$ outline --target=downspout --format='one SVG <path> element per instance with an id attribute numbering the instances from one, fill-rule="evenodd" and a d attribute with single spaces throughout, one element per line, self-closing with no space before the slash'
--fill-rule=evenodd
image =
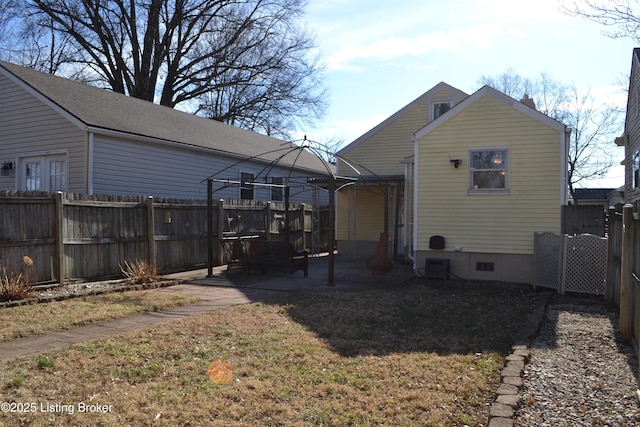
<path id="1" fill-rule="evenodd" d="M 394 188 L 395 199 L 394 200 L 394 236 L 393 257 L 394 261 L 399 262 L 398 250 L 398 246 L 400 242 L 399 235 L 399 225 L 400 203 L 399 191 L 400 185 L 397 183 L 395 183 Z"/>
<path id="2" fill-rule="evenodd" d="M 561 194 L 560 205 L 567 205 L 568 181 L 568 152 L 570 145 L 570 141 L 572 130 L 571 128 L 565 127 L 564 131 L 563 140 L 561 141 L 562 147 L 562 151 L 563 155 L 561 159 L 561 169 L 562 173 L 561 182 Z"/>
<path id="3" fill-rule="evenodd" d="M 95 135 L 93 132 L 89 132 L 88 136 L 87 157 L 86 161 L 87 166 L 86 171 L 86 184 L 87 194 L 91 195 L 94 194 L 93 184 L 94 162 L 94 139 Z"/>
<path id="4" fill-rule="evenodd" d="M 413 196 L 411 201 L 412 217 L 412 229 L 410 230 L 412 237 L 411 246 L 408 255 L 413 264 L 413 270 L 417 272 L 416 259 L 415 255 L 417 251 L 417 212 L 418 214 L 417 205 L 418 184 L 417 175 L 417 166 L 419 158 L 418 155 L 418 143 L 414 135 L 413 139 L 414 149 L 414 154 L 413 165 L 410 171 L 412 182 L 412 186 Z"/>

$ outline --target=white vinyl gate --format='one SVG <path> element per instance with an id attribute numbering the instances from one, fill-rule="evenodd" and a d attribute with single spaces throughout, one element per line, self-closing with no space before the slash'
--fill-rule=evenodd
<path id="1" fill-rule="evenodd" d="M 605 291 L 605 285 L 607 269 L 607 253 L 608 249 L 607 238 L 588 234 L 583 234 L 574 236 L 549 233 L 534 233 L 534 286 L 538 286 L 557 289 L 558 293 L 573 292 L 603 295 Z"/>

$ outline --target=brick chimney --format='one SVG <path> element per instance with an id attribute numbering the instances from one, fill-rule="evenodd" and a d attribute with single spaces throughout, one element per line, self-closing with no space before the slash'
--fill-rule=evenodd
<path id="1" fill-rule="evenodd" d="M 523 98 L 519 101 L 522 103 L 530 107 L 531 108 L 536 109 L 536 107 L 535 103 L 533 99 L 529 97 L 529 94 L 525 93 Z"/>

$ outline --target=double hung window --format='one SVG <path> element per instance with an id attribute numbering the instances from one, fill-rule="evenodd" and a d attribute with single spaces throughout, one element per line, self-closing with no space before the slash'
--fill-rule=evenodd
<path id="1" fill-rule="evenodd" d="M 439 117 L 443 114 L 451 109 L 451 102 L 437 102 L 432 104 L 433 106 L 433 120 L 437 119 Z"/>
<path id="2" fill-rule="evenodd" d="M 254 199 L 254 186 L 255 176 L 253 173 L 245 172 L 241 172 L 240 177 L 241 184 L 240 185 L 240 199 L 250 200 Z"/>
<path id="3" fill-rule="evenodd" d="M 508 156 L 509 152 L 507 148 L 492 148 L 490 149 L 473 149 L 469 151 L 469 169 L 470 192 L 508 192 Z"/>
<path id="4" fill-rule="evenodd" d="M 284 200 L 283 193 L 283 177 L 271 177 L 270 182 L 274 186 L 270 187 L 271 189 L 271 200 L 280 202 Z"/>

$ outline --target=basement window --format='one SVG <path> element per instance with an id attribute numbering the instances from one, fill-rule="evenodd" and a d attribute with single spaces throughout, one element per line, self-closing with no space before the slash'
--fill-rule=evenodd
<path id="1" fill-rule="evenodd" d="M 476 271 L 489 272 L 494 272 L 495 270 L 495 264 L 492 262 L 476 262 Z"/>

